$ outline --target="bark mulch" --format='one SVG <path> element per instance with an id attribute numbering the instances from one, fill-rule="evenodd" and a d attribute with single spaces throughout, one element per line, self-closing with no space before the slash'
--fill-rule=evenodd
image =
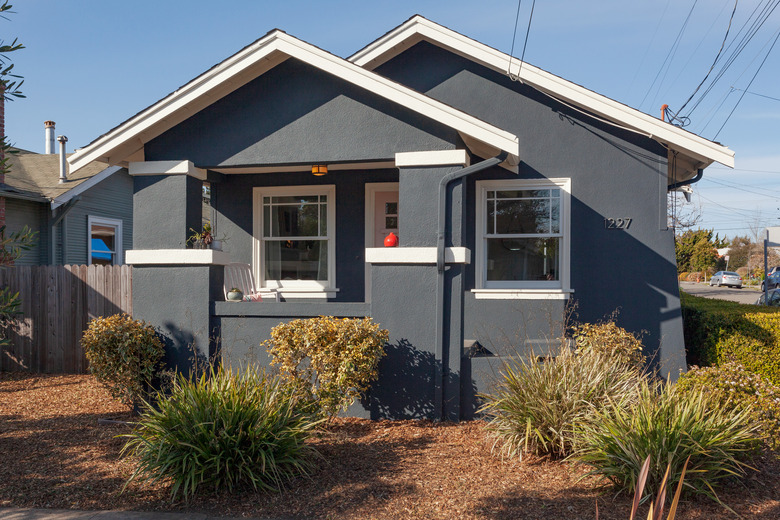
<path id="1" fill-rule="evenodd" d="M 322 456 L 314 476 L 293 482 L 283 492 L 258 494 L 250 491 L 200 497 L 188 503 L 170 502 L 168 486 L 143 487 L 133 483 L 122 493 L 125 481 L 133 471 L 132 461 L 118 457 L 123 441 L 117 436 L 129 431 L 123 424 L 98 425 L 98 419 L 132 420 L 123 406 L 113 400 L 90 375 L 36 375 L 0 373 L 0 507 L 192 511 L 215 515 L 287 518 L 326 518 L 353 519 L 374 518 L 595 519 L 597 502 L 600 519 L 628 519 L 631 497 L 614 497 L 594 489 L 594 481 L 579 479 L 585 469 L 570 463 L 542 460 L 531 461 L 503 460 L 491 453 L 491 444 L 479 421 L 454 424 L 419 421 L 375 421 L 339 418 L 329 431 L 313 441 Z M 756 462 L 757 471 L 742 485 L 736 483 L 721 491 L 721 499 L 744 518 L 780 519 L 780 462 L 769 454 Z M 695 498 L 682 504 L 677 519 L 715 519 L 736 517 L 709 499 Z"/>

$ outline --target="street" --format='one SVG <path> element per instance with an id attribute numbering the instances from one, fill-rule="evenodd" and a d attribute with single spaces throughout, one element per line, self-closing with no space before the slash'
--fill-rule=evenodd
<path id="1" fill-rule="evenodd" d="M 760 296 L 760 290 L 756 287 L 745 287 L 740 289 L 723 286 L 724 287 L 711 286 L 707 283 L 680 282 L 680 289 L 689 294 L 709 298 L 727 300 L 745 304 L 754 304 Z"/>

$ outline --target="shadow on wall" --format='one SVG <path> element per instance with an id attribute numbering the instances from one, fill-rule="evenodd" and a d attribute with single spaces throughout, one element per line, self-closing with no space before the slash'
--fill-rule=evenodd
<path id="1" fill-rule="evenodd" d="M 19 266 L 0 269 L 0 287 L 8 287 L 12 294 L 18 292 L 21 303 L 19 310 L 21 314 L 18 319 L 5 328 L 5 333 L 10 343 L 0 347 L 0 371 L 22 371 L 38 373 L 87 373 L 88 367 L 80 341 L 91 319 L 122 313 L 132 314 L 132 266 L 69 265 L 65 266 Z"/>
<path id="2" fill-rule="evenodd" d="M 363 406 L 370 411 L 370 419 L 436 419 L 437 410 L 434 404 L 437 368 L 437 362 L 433 353 L 419 350 L 406 339 L 401 339 L 394 343 L 387 344 L 385 348 L 386 356 L 382 359 L 379 369 L 380 377 L 362 401 Z M 459 420 L 461 374 L 450 373 L 445 375 L 444 388 L 444 408 L 447 420 Z M 476 392 L 476 387 L 473 381 L 468 385 L 472 394 Z M 447 388 L 455 395 L 447 395 Z"/>

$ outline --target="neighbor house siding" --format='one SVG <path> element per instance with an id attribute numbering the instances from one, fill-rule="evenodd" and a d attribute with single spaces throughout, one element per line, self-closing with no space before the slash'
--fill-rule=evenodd
<path id="1" fill-rule="evenodd" d="M 87 222 L 89 215 L 122 220 L 122 226 L 123 252 L 132 249 L 133 195 L 133 179 L 124 169 L 105 179 L 78 196 L 82 197 L 64 218 L 64 243 L 59 246 L 64 253 L 64 264 L 87 264 L 88 238 Z M 58 260 L 62 258 L 58 254 Z"/>
<path id="2" fill-rule="evenodd" d="M 46 204 L 36 202 L 6 198 L 6 234 L 20 231 L 26 226 L 38 233 L 34 246 L 30 250 L 23 252 L 21 257 L 16 261 L 16 265 L 37 265 L 46 264 L 47 258 L 46 240 L 48 236 L 46 229 Z"/>

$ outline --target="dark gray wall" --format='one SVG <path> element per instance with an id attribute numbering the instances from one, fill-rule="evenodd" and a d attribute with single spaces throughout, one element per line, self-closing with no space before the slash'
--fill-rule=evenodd
<path id="1" fill-rule="evenodd" d="M 123 169 L 108 177 L 80 195 L 80 200 L 69 212 L 64 219 L 64 264 L 87 264 L 87 241 L 89 240 L 88 217 L 93 216 L 110 218 L 122 220 L 122 246 L 123 252 L 133 248 L 133 178 Z"/>
<path id="2" fill-rule="evenodd" d="M 571 281 L 579 320 L 596 321 L 619 309 L 618 324 L 643 335 L 645 344 L 653 354 L 662 342 L 663 369 L 676 375 L 677 369 L 685 367 L 684 352 L 672 231 L 665 230 L 666 149 L 651 139 L 607 125 L 557 103 L 534 89 L 423 41 L 379 68 L 377 72 L 515 134 L 519 137 L 521 162 L 519 178 L 572 178 L 571 241 Z M 478 334 L 479 329 L 496 331 L 507 328 L 521 319 L 518 314 L 499 311 L 512 306 L 511 300 L 500 303 L 477 300 L 466 294 L 465 338 L 487 338 Z M 483 178 L 518 178 L 498 167 L 469 178 L 466 189 L 469 194 L 467 223 L 474 223 L 475 181 Z M 545 319 L 536 304 L 522 301 L 523 322 L 542 323 Z M 624 231 L 604 229 L 604 218 L 633 218 L 630 229 Z M 474 229 L 472 224 L 466 226 L 467 246 L 474 248 Z M 466 271 L 466 290 L 474 287 L 473 264 Z"/>
<path id="3" fill-rule="evenodd" d="M 222 247 L 234 262 L 252 263 L 253 199 L 253 188 L 260 186 L 282 186 L 335 184 L 336 210 L 336 286 L 339 290 L 334 301 L 345 302 L 363 302 L 365 294 L 365 237 L 365 184 L 373 182 L 398 182 L 398 172 L 394 170 L 367 170 L 363 171 L 333 171 L 322 177 L 316 177 L 308 173 L 284 173 L 249 175 L 227 175 L 218 177 L 221 181 L 212 183 L 212 189 L 216 196 L 216 235 L 228 237 Z"/>
<path id="4" fill-rule="evenodd" d="M 457 132 L 295 59 L 288 60 L 146 144 L 145 149 L 146 160 L 190 160 L 200 167 L 261 165 L 293 163 L 312 164 L 382 159 L 393 160 L 396 152 L 409 151 L 451 149 L 457 138 Z"/>
<path id="5" fill-rule="evenodd" d="M 15 261 L 16 265 L 46 265 L 48 258 L 48 243 L 47 216 L 46 212 L 49 205 L 37 202 L 6 198 L 6 235 L 20 231 L 26 226 L 32 230 L 38 232 L 37 239 L 33 248 L 22 253 L 21 257 Z"/>
<path id="6" fill-rule="evenodd" d="M 159 176 L 138 176 L 134 178 L 133 212 L 134 226 L 137 231 L 133 237 L 133 249 L 169 249 L 184 248 L 191 233 L 190 229 L 200 231 L 202 227 L 202 181 L 187 175 L 161 175 Z"/>

